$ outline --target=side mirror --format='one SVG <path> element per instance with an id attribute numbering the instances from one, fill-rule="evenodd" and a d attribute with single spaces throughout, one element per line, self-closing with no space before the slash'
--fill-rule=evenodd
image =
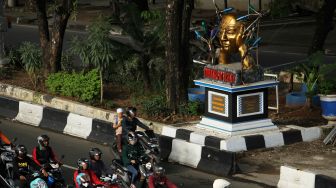
<path id="1" fill-rule="evenodd" d="M 14 137 L 11 142 L 16 142 L 18 140 L 16 139 L 18 138 Z"/>
<path id="2" fill-rule="evenodd" d="M 62 161 L 65 157 L 65 155 L 61 155 L 61 159 Z"/>

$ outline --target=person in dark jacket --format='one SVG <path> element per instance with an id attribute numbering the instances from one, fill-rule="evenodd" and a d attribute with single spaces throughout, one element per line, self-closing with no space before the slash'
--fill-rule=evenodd
<path id="1" fill-rule="evenodd" d="M 127 145 L 128 143 L 127 138 L 128 132 L 134 132 L 137 130 L 137 126 L 138 126 L 146 130 L 149 130 L 149 127 L 144 124 L 136 117 L 137 113 L 137 109 L 134 107 L 128 107 L 126 111 L 126 117 L 124 121 L 122 123 L 122 135 L 123 145 Z"/>
<path id="2" fill-rule="evenodd" d="M 105 176 L 109 174 L 113 174 L 112 171 L 107 168 L 106 167 L 104 163 L 101 158 L 102 154 L 101 150 L 98 148 L 92 148 L 91 150 L 90 148 L 89 154 L 90 158 L 89 167 L 96 175 L 99 179 L 101 176 Z"/>
<path id="3" fill-rule="evenodd" d="M 122 158 L 124 166 L 125 166 L 132 175 L 131 176 L 131 187 L 134 188 L 135 188 L 135 184 L 137 180 L 138 174 L 139 164 L 137 163 L 137 159 L 138 159 L 145 154 L 145 151 L 141 145 L 137 140 L 137 139 L 136 135 L 132 132 L 129 132 L 127 136 L 128 143 L 123 149 L 122 154 Z M 140 187 L 144 182 L 144 177 L 141 177 L 140 180 Z"/>
<path id="4" fill-rule="evenodd" d="M 37 137 L 38 145 L 33 149 L 32 156 L 34 161 L 40 166 L 44 167 L 44 165 L 49 163 L 52 161 L 57 162 L 61 165 L 63 164 L 57 160 L 56 156 L 53 150 L 49 145 L 49 137 L 46 135 L 41 135 Z"/>
<path id="5" fill-rule="evenodd" d="M 17 145 L 15 149 L 16 156 L 13 163 L 13 172 L 14 180 L 15 182 L 19 182 L 19 187 L 22 188 L 29 188 L 29 184 L 32 180 L 31 177 L 31 173 L 42 170 L 32 159 L 27 156 L 27 150 L 25 146 L 23 145 Z M 42 171 L 43 175 L 46 177 L 49 175 L 45 172 L 47 171 Z"/>

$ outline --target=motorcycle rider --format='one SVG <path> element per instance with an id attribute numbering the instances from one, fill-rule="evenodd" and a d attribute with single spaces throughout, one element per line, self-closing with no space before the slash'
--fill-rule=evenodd
<path id="1" fill-rule="evenodd" d="M 108 174 L 112 174 L 112 172 L 107 168 L 106 167 L 104 163 L 101 159 L 102 153 L 100 149 L 98 148 L 92 148 L 91 150 L 90 148 L 89 155 L 90 159 L 89 163 L 89 167 L 95 174 L 99 179 L 102 175 L 106 176 Z"/>
<path id="2" fill-rule="evenodd" d="M 99 180 L 99 179 L 95 174 L 93 170 L 89 169 L 89 160 L 85 158 L 81 158 L 79 159 L 78 159 L 77 163 L 78 171 L 77 169 L 74 173 L 74 178 L 75 186 L 76 188 L 80 188 L 80 182 L 76 181 L 78 180 L 77 177 L 79 174 L 83 173 L 88 175 L 90 179 L 90 183 L 94 184 L 95 185 L 103 185 L 108 186 L 107 184 Z"/>
<path id="3" fill-rule="evenodd" d="M 163 167 L 159 166 L 154 166 L 153 169 L 154 174 L 149 176 L 148 188 L 157 188 L 161 187 L 172 188 L 177 188 L 177 186 L 168 179 L 165 175 L 165 171 Z"/>
<path id="4" fill-rule="evenodd" d="M 29 184 L 31 180 L 30 176 L 33 171 L 37 171 L 41 170 L 41 166 L 40 168 L 31 158 L 27 156 L 27 150 L 25 146 L 23 145 L 17 145 L 15 149 L 16 156 L 14 159 L 13 166 L 13 170 L 14 180 L 19 183 L 19 187 L 22 188 L 29 188 Z M 43 175 L 46 177 L 49 175 L 44 171 Z"/>
<path id="5" fill-rule="evenodd" d="M 139 165 L 136 160 L 137 159 L 141 157 L 141 156 L 145 154 L 145 152 L 143 148 L 139 142 L 138 143 L 137 136 L 133 133 L 135 132 L 129 132 L 127 136 L 128 144 L 124 146 L 122 153 L 122 158 L 124 166 L 126 167 L 131 174 L 131 188 L 135 188 L 136 187 L 135 184 L 137 180 Z M 140 184 L 139 182 L 140 187 L 142 187 L 144 183 L 145 178 L 143 177 L 140 178 Z"/>
<path id="6" fill-rule="evenodd" d="M 137 109 L 134 107 L 128 107 L 126 111 L 126 116 L 125 121 L 122 122 L 122 131 L 123 145 L 127 145 L 128 143 L 127 138 L 128 132 L 135 132 L 138 126 L 146 130 L 150 130 L 150 128 L 144 124 L 136 117 L 137 113 Z"/>
<path id="7" fill-rule="evenodd" d="M 33 149 L 32 156 L 34 161 L 40 166 L 44 167 L 44 165 L 49 163 L 50 161 L 54 161 L 62 165 L 62 163 L 58 161 L 55 154 L 53 150 L 49 145 L 49 140 L 51 139 L 47 136 L 49 135 L 41 135 L 37 137 L 38 145 Z"/>

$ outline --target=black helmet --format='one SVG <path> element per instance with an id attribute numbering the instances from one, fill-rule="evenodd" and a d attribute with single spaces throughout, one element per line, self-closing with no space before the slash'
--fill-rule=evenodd
<path id="1" fill-rule="evenodd" d="M 45 141 L 49 141 L 50 137 L 49 139 L 48 135 L 41 135 L 37 137 L 38 144 L 41 146 L 45 146 L 44 147 L 48 145 L 44 145 L 43 142 Z"/>
<path id="2" fill-rule="evenodd" d="M 163 167 L 159 166 L 154 166 L 153 169 L 154 175 L 157 177 L 161 177 L 165 176 L 165 169 Z"/>
<path id="3" fill-rule="evenodd" d="M 77 161 L 77 165 L 78 169 L 82 170 L 83 168 L 83 164 L 81 163 L 86 163 L 88 167 L 89 163 L 88 159 L 84 158 L 79 158 Z"/>
<path id="4" fill-rule="evenodd" d="M 136 142 L 137 141 L 137 137 L 135 133 L 133 132 L 129 132 L 127 136 L 128 141 L 132 141 Z"/>
<path id="5" fill-rule="evenodd" d="M 134 107 L 127 107 L 126 114 L 128 116 L 132 116 L 130 115 L 135 116 L 136 115 L 137 109 Z"/>
<path id="6" fill-rule="evenodd" d="M 101 156 L 102 154 L 101 150 L 98 148 L 92 148 L 89 152 L 90 159 L 93 159 L 94 161 L 94 156 L 97 155 Z"/>
<path id="7" fill-rule="evenodd" d="M 15 149 L 15 152 L 17 156 L 26 156 L 27 154 L 27 150 L 25 146 L 23 145 L 17 145 Z"/>

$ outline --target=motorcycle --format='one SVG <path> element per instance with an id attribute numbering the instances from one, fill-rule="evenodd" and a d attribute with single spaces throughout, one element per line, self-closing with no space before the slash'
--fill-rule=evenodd
<path id="1" fill-rule="evenodd" d="M 49 163 L 45 164 L 44 163 L 44 167 L 47 171 L 48 175 L 48 182 L 47 182 L 49 187 L 51 187 L 60 188 L 65 187 L 65 180 L 63 176 L 63 172 L 62 171 L 61 166 L 58 162 L 54 161 L 50 161 Z M 61 161 L 64 157 L 62 154 Z"/>
<path id="2" fill-rule="evenodd" d="M 158 156 L 160 153 L 158 138 L 155 135 L 153 130 L 145 130 L 144 132 L 140 131 L 136 131 L 135 133 L 139 139 L 140 144 L 144 147 L 145 150 L 150 150 L 150 151 L 153 155 Z"/>
<path id="3" fill-rule="evenodd" d="M 3 185 L 7 186 L 8 187 L 15 187 L 13 169 L 13 164 L 15 156 L 15 152 L 12 145 L 2 145 L 2 147 L 0 147 L 0 156 L 1 162 L 0 166 L 5 170 L 1 172 L 0 179 Z"/>
<path id="4" fill-rule="evenodd" d="M 155 159 L 149 156 L 150 155 L 150 151 L 148 150 L 146 150 L 146 154 L 143 155 L 137 159 L 135 159 L 139 165 L 139 174 L 146 179 L 146 183 L 148 181 L 148 177 L 153 174 L 153 166 L 154 166 L 156 162 Z M 126 167 L 124 167 L 121 160 L 115 159 L 112 162 L 111 168 L 113 169 L 117 176 L 117 179 L 120 180 L 120 185 L 121 183 L 122 187 L 130 187 L 131 183 L 131 174 Z"/>
<path id="5" fill-rule="evenodd" d="M 100 179 L 107 184 L 101 185 L 94 185 L 91 183 L 90 178 L 87 174 L 83 173 L 79 173 L 76 178 L 76 180 L 80 188 L 115 188 L 119 187 L 116 181 L 113 177 L 105 176 L 107 177 L 101 177 Z"/>

